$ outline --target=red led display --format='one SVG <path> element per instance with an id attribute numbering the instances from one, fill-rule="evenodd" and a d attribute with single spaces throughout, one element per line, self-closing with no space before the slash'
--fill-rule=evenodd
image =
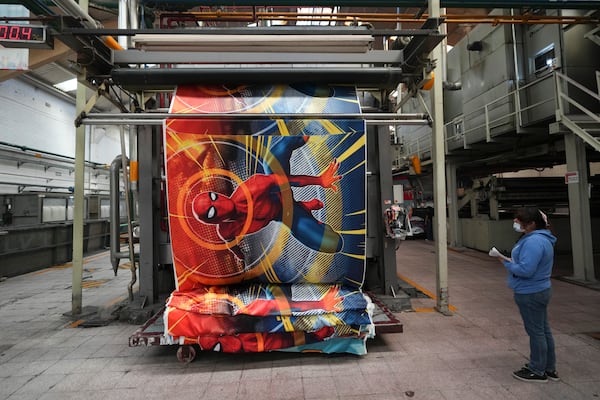
<path id="1" fill-rule="evenodd" d="M 26 44 L 27 43 L 46 43 L 46 28 L 43 26 L 21 25 L 11 24 L 0 24 L 0 43 L 13 43 L 17 42 Z"/>

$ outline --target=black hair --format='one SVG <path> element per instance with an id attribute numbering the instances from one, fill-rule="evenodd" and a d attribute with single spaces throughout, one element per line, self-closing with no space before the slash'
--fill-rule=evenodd
<path id="1" fill-rule="evenodd" d="M 547 229 L 549 225 L 547 221 L 547 217 L 539 208 L 535 207 L 524 207 L 518 209 L 515 215 L 515 219 L 525 224 L 530 224 L 528 223 L 534 222 L 536 226 L 536 229 Z"/>

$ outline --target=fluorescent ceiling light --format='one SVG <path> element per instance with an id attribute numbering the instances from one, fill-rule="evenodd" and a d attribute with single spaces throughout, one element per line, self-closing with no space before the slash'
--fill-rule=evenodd
<path id="1" fill-rule="evenodd" d="M 313 26 L 334 26 L 337 22 L 319 18 L 318 14 L 327 15 L 334 14 L 338 14 L 339 7 L 301 7 L 296 9 L 299 14 L 316 14 L 315 16 L 311 17 L 307 20 L 300 20 L 296 21 L 296 25 Z"/>
<path id="2" fill-rule="evenodd" d="M 76 90 L 77 88 L 77 78 L 72 78 L 74 79 L 67 80 L 54 85 L 53 86 L 60 90 L 64 92 L 71 92 Z"/>

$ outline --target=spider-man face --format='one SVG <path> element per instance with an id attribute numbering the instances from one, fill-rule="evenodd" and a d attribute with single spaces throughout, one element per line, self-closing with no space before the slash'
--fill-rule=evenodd
<path id="1" fill-rule="evenodd" d="M 204 192 L 197 195 L 192 202 L 192 210 L 195 218 L 206 223 L 216 224 L 230 216 L 235 207 L 233 201 L 227 196 L 212 192 Z"/>

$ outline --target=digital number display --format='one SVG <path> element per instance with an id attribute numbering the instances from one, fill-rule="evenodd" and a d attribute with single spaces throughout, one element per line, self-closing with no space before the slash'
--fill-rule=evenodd
<path id="1" fill-rule="evenodd" d="M 0 24 L 0 44 L 19 43 L 28 44 L 41 44 L 46 43 L 46 27 L 42 26 L 7 24 Z M 23 47 L 27 47 L 25 44 Z"/>

